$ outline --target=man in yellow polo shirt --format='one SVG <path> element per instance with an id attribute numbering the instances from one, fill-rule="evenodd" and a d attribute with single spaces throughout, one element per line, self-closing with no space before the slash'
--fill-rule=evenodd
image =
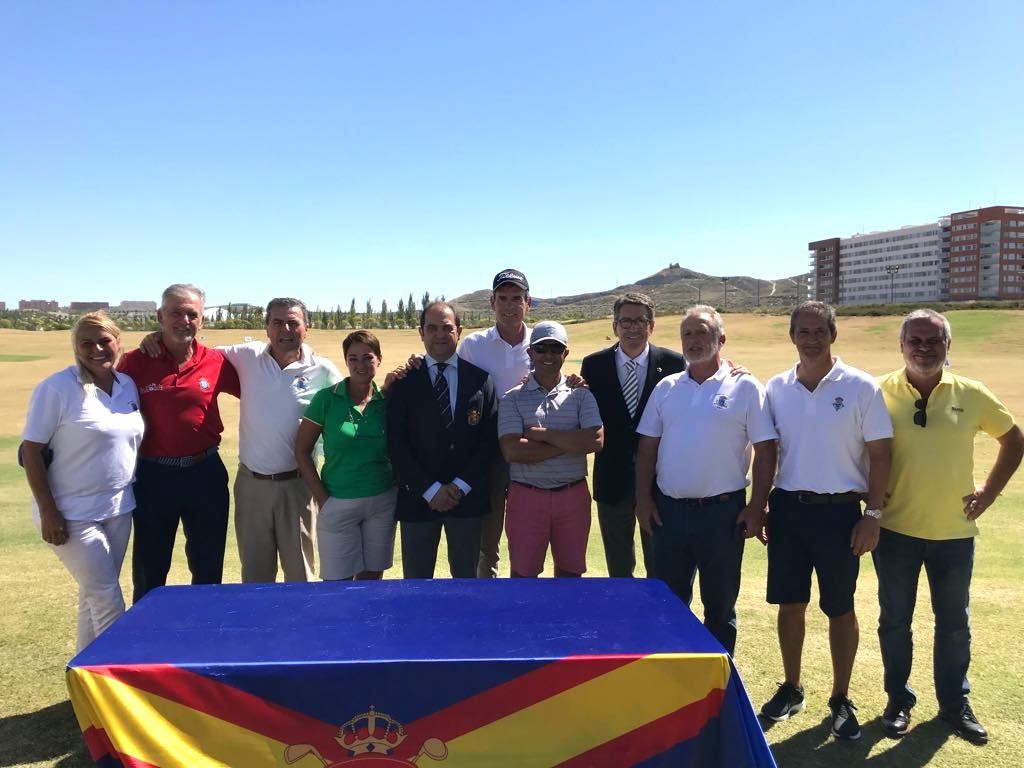
<path id="1" fill-rule="evenodd" d="M 881 377 L 880 385 L 894 428 L 888 500 L 881 519 L 881 536 L 873 557 L 879 584 L 879 635 L 888 703 L 882 717 L 883 729 L 894 738 L 907 733 L 916 696 L 909 684 L 913 651 L 911 627 L 921 566 L 927 573 L 935 618 L 934 681 L 941 717 L 960 736 L 976 744 L 987 743 L 988 733 L 975 717 L 967 697 L 971 689 L 966 676 L 970 660 L 969 592 L 974 558 L 974 537 L 978 534 L 977 518 L 994 502 L 1019 465 L 1024 454 L 1024 436 L 1003 404 L 980 382 L 947 372 L 945 365 L 952 335 L 947 319 L 933 310 L 921 309 L 907 314 L 900 329 L 900 346 L 906 367 Z M 982 430 L 999 442 L 998 456 L 983 484 L 975 487 L 973 454 L 975 434 Z"/>

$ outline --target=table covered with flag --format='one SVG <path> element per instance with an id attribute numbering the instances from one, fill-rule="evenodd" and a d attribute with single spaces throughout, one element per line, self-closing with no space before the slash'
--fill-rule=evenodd
<path id="1" fill-rule="evenodd" d="M 153 591 L 68 665 L 71 702 L 96 765 L 133 767 L 264 766 L 391 768 L 398 766 L 454 768 L 577 766 L 775 766 L 731 658 L 662 583 L 653 580 L 545 579 L 537 580 L 456 580 L 166 587 Z"/>

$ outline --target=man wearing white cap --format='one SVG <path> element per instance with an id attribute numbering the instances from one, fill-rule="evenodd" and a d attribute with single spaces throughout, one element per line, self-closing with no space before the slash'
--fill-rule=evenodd
<path id="1" fill-rule="evenodd" d="M 498 435 L 502 452 L 510 466 L 510 481 L 506 513 L 506 528 L 513 577 L 537 577 L 543 569 L 547 548 L 551 545 L 556 577 L 580 576 L 586 569 L 586 550 L 591 521 L 591 497 L 586 483 L 587 469 L 586 454 L 600 451 L 603 446 L 603 428 L 596 398 L 585 388 L 570 388 L 560 370 L 569 352 L 566 329 L 557 322 L 545 321 L 536 325 L 530 335 L 529 356 L 534 368 L 526 382 L 507 392 L 500 402 Z"/>

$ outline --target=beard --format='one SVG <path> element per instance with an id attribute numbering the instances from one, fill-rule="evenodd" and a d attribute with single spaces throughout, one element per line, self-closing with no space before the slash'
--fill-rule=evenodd
<path id="1" fill-rule="evenodd" d="M 691 352 L 684 350 L 683 354 L 687 364 L 689 365 L 705 363 L 715 358 L 721 348 L 721 346 L 717 341 L 701 352 Z"/>
<path id="2" fill-rule="evenodd" d="M 906 367 L 914 374 L 922 378 L 929 378 L 941 373 L 945 365 L 945 357 L 944 355 L 937 358 L 936 362 L 928 366 L 922 366 L 915 361 L 911 360 L 905 360 Z"/>

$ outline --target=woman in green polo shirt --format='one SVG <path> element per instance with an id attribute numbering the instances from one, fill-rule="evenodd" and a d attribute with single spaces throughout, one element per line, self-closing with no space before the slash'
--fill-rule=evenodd
<path id="1" fill-rule="evenodd" d="M 396 526 L 394 513 L 397 493 L 387 450 L 386 401 L 373 380 L 382 361 L 380 342 L 371 332 L 360 330 L 348 335 L 342 344 L 349 375 L 342 382 L 316 393 L 306 410 L 298 431 L 295 450 L 299 469 L 319 507 L 316 529 L 321 578 L 325 580 L 380 579 L 384 570 L 392 566 Z M 325 460 L 320 474 L 313 459 L 314 447 L 322 434 Z"/>

